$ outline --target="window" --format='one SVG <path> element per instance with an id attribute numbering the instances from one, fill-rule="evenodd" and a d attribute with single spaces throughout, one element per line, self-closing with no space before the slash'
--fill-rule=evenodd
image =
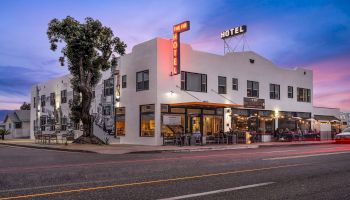
<path id="1" fill-rule="evenodd" d="M 288 86 L 288 98 L 293 98 L 293 87 L 292 86 Z"/>
<path id="2" fill-rule="evenodd" d="M 46 118 L 47 117 L 44 116 L 40 117 L 40 121 L 41 131 L 45 131 L 46 122 Z"/>
<path id="3" fill-rule="evenodd" d="M 128 76 L 124 75 L 122 77 L 122 88 L 126 88 L 127 86 L 127 77 Z"/>
<path id="4" fill-rule="evenodd" d="M 309 89 L 301 88 L 297 88 L 297 101 L 302 102 L 311 102 L 311 90 Z"/>
<path id="5" fill-rule="evenodd" d="M 67 103 L 67 90 L 62 90 L 61 93 L 61 103 Z"/>
<path id="6" fill-rule="evenodd" d="M 120 107 L 116 108 L 116 135 L 119 136 L 125 136 L 125 107 Z"/>
<path id="7" fill-rule="evenodd" d="M 232 78 L 232 90 L 238 90 L 238 79 L 236 78 Z"/>
<path id="8" fill-rule="evenodd" d="M 103 115 L 107 115 L 107 116 L 111 115 L 111 107 L 109 104 L 108 106 L 104 106 L 103 109 Z"/>
<path id="9" fill-rule="evenodd" d="M 152 105 L 141 105 L 140 108 L 140 136 L 143 137 L 154 137 L 155 133 L 155 106 L 154 104 Z"/>
<path id="10" fill-rule="evenodd" d="M 270 99 L 274 99 L 279 100 L 280 98 L 280 85 L 276 84 L 270 84 Z"/>
<path id="11" fill-rule="evenodd" d="M 41 95 L 41 105 L 42 107 L 45 106 L 45 97 L 46 99 L 45 95 Z"/>
<path id="12" fill-rule="evenodd" d="M 249 81 L 248 79 L 247 84 L 247 97 L 257 97 L 258 99 L 259 95 L 259 82 L 253 81 Z"/>
<path id="13" fill-rule="evenodd" d="M 9 124 L 9 129 L 13 128 L 12 127 L 12 124 L 10 122 Z"/>
<path id="14" fill-rule="evenodd" d="M 61 130 L 63 131 L 67 130 L 67 117 L 62 117 L 61 120 Z"/>
<path id="15" fill-rule="evenodd" d="M 207 92 L 207 75 L 205 74 L 194 73 L 190 72 L 186 72 L 182 71 L 181 74 L 181 90 L 191 91 L 198 92 Z"/>
<path id="16" fill-rule="evenodd" d="M 50 104 L 51 106 L 55 106 L 55 93 L 50 93 Z"/>
<path id="17" fill-rule="evenodd" d="M 34 97 L 33 100 L 33 108 L 36 108 L 36 97 Z"/>
<path id="18" fill-rule="evenodd" d="M 113 78 L 109 78 L 111 79 L 104 80 L 104 96 L 109 96 L 113 95 L 114 91 L 114 82 Z"/>
<path id="19" fill-rule="evenodd" d="M 146 71 L 137 72 L 136 75 L 136 91 L 148 90 L 149 88 L 149 70 L 144 70 Z"/>
<path id="20" fill-rule="evenodd" d="M 17 122 L 13 125 L 15 125 L 15 129 L 21 129 L 22 127 L 22 123 L 21 122 Z"/>
<path id="21" fill-rule="evenodd" d="M 218 76 L 218 93 L 221 94 L 226 94 L 226 77 L 220 76 Z"/>

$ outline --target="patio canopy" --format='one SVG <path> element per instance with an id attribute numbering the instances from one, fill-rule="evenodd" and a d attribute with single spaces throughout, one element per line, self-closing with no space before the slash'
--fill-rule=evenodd
<path id="1" fill-rule="evenodd" d="M 339 119 L 334 116 L 319 115 L 314 115 L 314 119 L 316 120 L 331 121 L 341 121 Z"/>

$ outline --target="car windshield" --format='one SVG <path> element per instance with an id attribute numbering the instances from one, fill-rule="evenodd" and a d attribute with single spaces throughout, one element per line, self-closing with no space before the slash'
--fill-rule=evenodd
<path id="1" fill-rule="evenodd" d="M 350 132 L 350 128 L 346 128 L 341 132 Z"/>

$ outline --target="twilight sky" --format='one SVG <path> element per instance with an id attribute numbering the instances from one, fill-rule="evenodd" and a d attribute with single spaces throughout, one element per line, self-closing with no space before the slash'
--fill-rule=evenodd
<path id="1" fill-rule="evenodd" d="M 16 109 L 24 101 L 30 101 L 30 86 L 68 73 L 66 67 L 60 67 L 58 61 L 59 53 L 50 51 L 46 32 L 49 21 L 54 18 L 61 19 L 69 15 L 81 21 L 88 16 L 98 19 L 105 25 L 111 27 L 116 35 L 128 44 L 128 53 L 134 45 L 156 37 L 171 38 L 172 25 L 187 20 L 191 20 L 191 30 L 182 35 L 181 40 L 192 45 L 197 50 L 223 54 L 223 43 L 220 37 L 220 31 L 243 24 L 248 26 L 247 38 L 250 49 L 271 60 L 281 67 L 306 67 L 314 70 L 314 106 L 339 107 L 344 111 L 350 111 L 350 0 L 331 0 L 327 1 L 319 0 L 292 1 L 288 0 L 263 1 L 229 0 L 174 0 L 170 1 L 162 0 L 135 0 L 131 1 L 103 0 L 59 0 L 55 1 L 35 0 L 0 0 L 0 109 Z"/>

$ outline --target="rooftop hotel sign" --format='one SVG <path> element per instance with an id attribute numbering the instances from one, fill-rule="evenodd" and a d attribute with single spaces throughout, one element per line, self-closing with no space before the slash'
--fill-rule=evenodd
<path id="1" fill-rule="evenodd" d="M 221 35 L 221 39 L 224 39 L 236 36 L 241 34 L 245 34 L 243 33 L 247 32 L 247 26 L 245 25 L 243 25 L 238 27 L 232 28 L 230 29 L 222 32 Z"/>
<path id="2" fill-rule="evenodd" d="M 173 26 L 173 39 L 172 43 L 173 47 L 173 64 L 172 75 L 176 75 L 180 73 L 180 33 L 186 31 L 190 30 L 190 22 L 188 21 L 186 21 L 181 23 Z"/>

